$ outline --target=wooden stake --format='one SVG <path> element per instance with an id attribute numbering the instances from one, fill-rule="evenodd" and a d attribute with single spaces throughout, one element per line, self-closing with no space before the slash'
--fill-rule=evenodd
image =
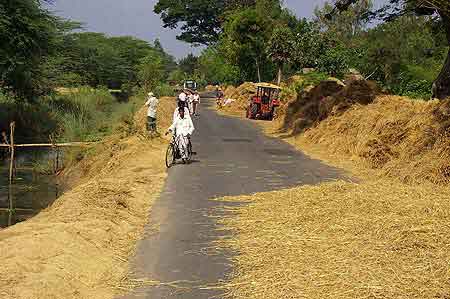
<path id="1" fill-rule="evenodd" d="M 13 180 L 14 163 L 15 155 L 14 140 L 14 136 L 15 122 L 12 122 L 10 125 L 10 153 L 11 151 L 10 161 L 9 180 L 10 184 L 12 184 Z"/>

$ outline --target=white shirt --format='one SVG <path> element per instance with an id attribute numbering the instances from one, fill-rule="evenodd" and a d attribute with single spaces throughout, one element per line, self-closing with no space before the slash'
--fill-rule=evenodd
<path id="1" fill-rule="evenodd" d="M 157 110 L 157 108 L 159 101 L 156 97 L 149 97 L 145 105 L 149 106 L 148 107 L 148 111 L 147 115 L 150 117 L 156 118 Z"/>
<path id="2" fill-rule="evenodd" d="M 173 122 L 175 122 L 177 118 L 179 118 L 180 114 L 179 116 L 179 108 L 177 107 L 174 112 L 173 117 Z M 188 108 L 186 107 L 184 107 L 184 113 L 185 117 L 189 117 L 190 119 L 190 112 Z"/>
<path id="3" fill-rule="evenodd" d="M 188 95 L 187 99 L 188 97 L 188 102 L 191 103 L 193 102 L 194 98 L 195 97 L 191 94 L 189 95 Z"/>
<path id="4" fill-rule="evenodd" d="M 181 93 L 180 93 L 178 97 L 180 101 L 185 102 L 186 100 L 187 95 L 183 92 Z"/>
<path id="5" fill-rule="evenodd" d="M 199 104 L 200 100 L 200 96 L 197 94 L 195 94 L 193 98 L 194 102 L 198 102 Z"/>
<path id="6" fill-rule="evenodd" d="M 185 118 L 178 117 L 174 122 L 169 129 L 169 130 L 174 131 L 176 132 L 177 136 L 185 136 L 189 134 L 191 135 L 194 131 L 195 129 L 192 121 L 190 117 L 183 117 Z"/>

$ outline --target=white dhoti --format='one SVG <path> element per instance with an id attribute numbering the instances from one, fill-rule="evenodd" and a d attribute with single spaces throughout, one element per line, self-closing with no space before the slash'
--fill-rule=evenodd
<path id="1" fill-rule="evenodd" d="M 188 150 L 189 140 L 188 135 L 192 135 L 195 129 L 191 117 L 186 117 L 182 118 L 177 116 L 174 121 L 169 130 L 175 133 L 177 143 L 180 154 L 183 159 L 188 159 Z"/>
<path id="2" fill-rule="evenodd" d="M 188 157 L 188 147 L 189 141 L 188 137 L 184 136 L 181 134 L 179 135 L 177 135 L 177 142 L 180 153 L 182 159 L 187 159 Z"/>

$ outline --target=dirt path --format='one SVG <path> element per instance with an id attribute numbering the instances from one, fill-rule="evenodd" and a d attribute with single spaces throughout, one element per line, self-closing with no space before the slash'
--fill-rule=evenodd
<path id="1" fill-rule="evenodd" d="M 210 298 L 214 296 L 220 297 L 220 291 L 208 287 L 224 279 L 232 267 L 228 258 L 230 253 L 216 252 L 213 243 L 227 233 L 218 230 L 216 219 L 222 215 L 218 208 L 232 204 L 210 200 L 218 197 L 245 194 L 282 189 L 303 184 L 314 184 L 342 177 L 342 173 L 302 154 L 283 141 L 266 137 L 254 123 L 219 115 L 206 107 L 214 104 L 214 99 L 205 99 L 200 117 L 195 120 L 196 130 L 193 142 L 198 155 L 195 162 L 190 165 L 177 165 L 169 170 L 169 176 L 161 196 L 153 208 L 147 236 L 141 243 L 133 263 L 136 278 L 143 278 L 163 282 L 160 286 L 140 288 L 122 298 L 126 299 L 133 298 Z M 156 224 L 160 227 L 159 233 L 150 233 Z"/>

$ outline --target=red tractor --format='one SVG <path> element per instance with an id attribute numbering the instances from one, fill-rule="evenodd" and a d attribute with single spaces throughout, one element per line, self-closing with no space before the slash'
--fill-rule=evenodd
<path id="1" fill-rule="evenodd" d="M 255 85 L 257 89 L 256 95 L 251 97 L 247 110 L 246 117 L 250 119 L 256 119 L 273 120 L 275 112 L 276 107 L 280 106 L 279 96 L 281 89 L 280 87 L 272 84 L 266 83 L 259 83 Z"/>

